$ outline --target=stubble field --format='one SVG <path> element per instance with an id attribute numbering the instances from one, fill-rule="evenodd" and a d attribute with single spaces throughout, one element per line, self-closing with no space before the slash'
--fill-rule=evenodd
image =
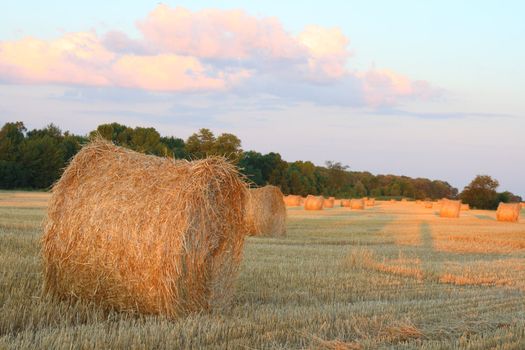
<path id="1" fill-rule="evenodd" d="M 338 208 L 309 212 L 296 208 L 288 208 L 288 235 L 284 238 L 246 238 L 244 258 L 231 308 L 171 321 L 162 317 L 130 315 L 104 311 L 90 304 L 60 302 L 41 297 L 42 274 L 39 241 L 48 195 L 42 193 L 0 192 L 0 348 L 49 348 L 60 349 L 83 348 L 142 349 L 162 348 L 301 349 L 366 349 L 389 348 L 446 349 L 525 349 L 525 211 L 518 224 L 496 222 L 494 212 L 473 210 L 462 213 L 460 219 L 439 218 L 436 209 L 426 209 L 414 203 L 377 202 L 375 207 L 360 211 Z"/>

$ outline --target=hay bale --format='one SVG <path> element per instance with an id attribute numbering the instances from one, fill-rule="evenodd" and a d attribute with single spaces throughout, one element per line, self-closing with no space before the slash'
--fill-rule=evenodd
<path id="1" fill-rule="evenodd" d="M 362 197 L 361 199 L 351 199 L 350 208 L 354 210 L 361 210 L 365 208 L 365 201 Z"/>
<path id="2" fill-rule="evenodd" d="M 284 197 L 284 202 L 287 207 L 301 206 L 301 196 L 295 195 L 289 195 Z"/>
<path id="3" fill-rule="evenodd" d="M 267 236 L 286 236 L 286 208 L 283 199 L 283 195 L 279 188 L 275 186 L 268 185 L 261 188 L 249 189 L 246 205 L 246 231 L 248 235 Z"/>
<path id="4" fill-rule="evenodd" d="M 324 198 L 321 196 L 315 196 L 309 195 L 306 199 L 304 205 L 304 209 L 307 210 L 322 210 L 324 205 Z"/>
<path id="5" fill-rule="evenodd" d="M 470 209 L 470 208 L 469 204 L 466 204 L 462 203 L 460 209 L 460 211 L 469 211 Z"/>
<path id="6" fill-rule="evenodd" d="M 351 205 L 351 201 L 348 199 L 341 199 L 341 207 L 350 207 Z"/>
<path id="7" fill-rule="evenodd" d="M 375 206 L 375 198 L 371 198 L 365 201 L 366 206 L 371 207 Z"/>
<path id="8" fill-rule="evenodd" d="M 520 213 L 520 207 L 521 207 L 520 203 L 506 203 L 500 202 L 498 206 L 496 216 L 498 221 L 514 222 L 518 222 Z"/>
<path id="9" fill-rule="evenodd" d="M 425 201 L 424 203 L 424 207 L 427 208 L 432 208 L 433 206 L 433 202 L 431 201 Z"/>
<path id="10" fill-rule="evenodd" d="M 440 217 L 453 218 L 458 218 L 460 213 L 461 201 L 457 200 L 446 200 L 442 202 L 442 203 L 440 211 Z"/>
<path id="11" fill-rule="evenodd" d="M 334 206 L 335 199 L 334 197 L 330 197 L 326 199 L 324 199 L 323 207 L 326 208 L 333 208 Z"/>
<path id="12" fill-rule="evenodd" d="M 397 201 L 394 199 L 390 199 L 390 203 L 394 203 Z"/>
<path id="13" fill-rule="evenodd" d="M 93 302 L 105 308 L 149 314 L 161 314 L 172 317 L 222 306 L 232 297 L 234 284 L 241 259 L 244 240 L 244 210 L 247 190 L 235 167 L 221 158 L 211 158 L 190 162 L 145 155 L 121 148 L 101 140 L 96 140 L 82 149 L 72 160 L 60 179 L 53 187 L 42 243 L 44 274 L 44 293 L 54 297 L 80 299 Z"/>

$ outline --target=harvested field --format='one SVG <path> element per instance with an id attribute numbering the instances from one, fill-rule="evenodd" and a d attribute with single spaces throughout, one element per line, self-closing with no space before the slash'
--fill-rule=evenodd
<path id="1" fill-rule="evenodd" d="M 495 211 L 469 210 L 453 221 L 439 218 L 439 209 L 429 209 L 412 202 L 387 203 L 377 200 L 375 206 L 363 211 L 351 211 L 342 207 L 319 211 L 307 211 L 300 207 L 288 208 L 287 237 L 248 237 L 232 304 L 228 309 L 193 315 L 172 321 L 162 316 L 138 316 L 102 310 L 90 304 L 61 302 L 41 297 L 42 271 L 39 240 L 42 233 L 41 224 L 45 212 L 44 208 L 0 207 L 0 348 L 58 348 L 102 348 L 125 349 L 131 348 L 352 349 L 450 349 L 524 349 L 525 344 L 525 223 L 523 209 L 518 223 L 497 222 Z"/>

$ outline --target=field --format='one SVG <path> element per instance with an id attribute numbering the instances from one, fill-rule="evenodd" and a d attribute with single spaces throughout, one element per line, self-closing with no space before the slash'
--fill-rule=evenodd
<path id="1" fill-rule="evenodd" d="M 39 240 L 48 194 L 16 192 L 0 192 L 0 348 L 48 348 L 59 349 L 82 348 L 143 349 L 161 348 L 302 349 L 366 349 L 389 348 L 446 349 L 453 348 L 476 349 L 525 349 L 525 213 L 522 209 L 520 224 L 495 222 L 495 212 L 474 210 L 462 212 L 460 220 L 439 218 L 435 209 L 426 209 L 414 203 L 379 202 L 375 207 L 360 211 L 337 208 L 316 212 L 307 212 L 299 208 L 289 208 L 288 236 L 284 238 L 247 238 L 245 254 L 232 307 L 209 314 L 199 314 L 175 321 L 153 316 L 136 316 L 103 311 L 90 304 L 59 302 L 40 297 L 42 279 Z"/>

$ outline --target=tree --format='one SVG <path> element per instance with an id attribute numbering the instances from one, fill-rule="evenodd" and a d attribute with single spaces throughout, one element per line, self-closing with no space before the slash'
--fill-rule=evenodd
<path id="1" fill-rule="evenodd" d="M 160 156 L 164 155 L 165 148 L 163 146 L 160 141 L 161 137 L 157 130 L 153 128 L 137 127 L 130 132 L 130 137 L 129 144 L 130 148 L 138 152 L 156 155 Z"/>
<path id="2" fill-rule="evenodd" d="M 266 185 L 267 178 L 266 180 L 263 175 L 263 170 L 266 166 L 264 156 L 260 153 L 253 151 L 248 151 L 243 154 L 238 163 L 238 167 L 243 174 L 246 175 L 249 180 L 258 186 L 262 186 Z"/>
<path id="3" fill-rule="evenodd" d="M 169 137 L 161 137 L 159 142 L 165 146 L 166 150 L 165 155 L 169 156 L 173 156 L 174 158 L 181 159 L 187 158 L 187 153 L 185 149 L 185 143 L 182 139 L 171 136 Z"/>
<path id="4" fill-rule="evenodd" d="M 110 124 L 102 124 L 98 126 L 96 130 L 92 131 L 89 136 L 93 138 L 97 136 L 100 136 L 105 139 L 111 141 L 117 145 L 127 147 L 130 145 L 133 129 L 124 125 L 115 122 Z"/>
<path id="5" fill-rule="evenodd" d="M 0 160 L 9 161 L 16 161 L 19 157 L 19 148 L 24 139 L 24 133 L 26 129 L 23 122 L 16 122 L 12 123 L 6 123 L 0 131 Z"/>
<path id="6" fill-rule="evenodd" d="M 354 187 L 354 195 L 357 197 L 365 197 L 367 194 L 367 192 L 366 188 L 361 181 L 357 181 Z"/>
<path id="7" fill-rule="evenodd" d="M 64 166 L 64 160 L 63 151 L 60 146 L 59 142 L 47 134 L 41 137 L 33 137 L 26 139 L 21 148 L 21 163 L 25 173 L 27 186 L 34 188 L 48 188 L 58 179 Z"/>
<path id="8" fill-rule="evenodd" d="M 468 186 L 466 186 L 460 195 L 460 198 L 463 202 L 468 204 L 472 207 L 480 209 L 495 209 L 498 204 L 498 194 L 496 190 L 499 185 L 498 181 L 487 175 L 477 175 Z"/>
<path id="9" fill-rule="evenodd" d="M 242 151 L 241 146 L 241 140 L 236 136 L 232 134 L 226 133 L 222 133 L 215 141 L 211 152 L 215 155 L 220 155 L 225 157 L 233 161 L 237 161 L 240 159 Z"/>
<path id="10" fill-rule="evenodd" d="M 505 191 L 501 193 L 498 193 L 498 202 L 511 203 L 518 203 L 522 201 L 522 199 L 521 197 L 516 195 L 509 191 Z"/>
<path id="11" fill-rule="evenodd" d="M 326 161 L 325 163 L 327 171 L 326 172 L 326 178 L 323 193 L 328 196 L 335 196 L 348 190 L 347 186 L 350 182 L 350 178 L 348 170 L 349 166 L 340 164 L 340 162 Z"/>
<path id="12" fill-rule="evenodd" d="M 60 146 L 61 146 L 63 155 L 64 163 L 67 164 L 72 157 L 80 150 L 83 144 L 87 143 L 88 139 L 84 137 L 71 134 L 69 132 L 65 132 L 64 135 L 63 140 Z"/>
<path id="13" fill-rule="evenodd" d="M 213 154 L 216 139 L 213 133 L 209 129 L 201 128 L 198 133 L 194 133 L 187 139 L 186 144 L 186 152 L 191 156 L 195 158 L 203 158 L 209 155 Z"/>

